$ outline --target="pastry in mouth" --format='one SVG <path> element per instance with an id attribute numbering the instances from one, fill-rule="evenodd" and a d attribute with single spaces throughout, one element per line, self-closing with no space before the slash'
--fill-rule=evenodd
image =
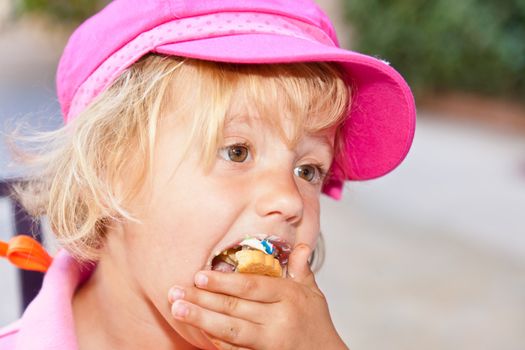
<path id="1" fill-rule="evenodd" d="M 249 273 L 277 277 L 282 277 L 287 265 L 290 252 L 290 246 L 285 242 L 274 239 L 259 239 L 251 237 L 247 238 L 235 245 L 223 251 L 214 257 L 212 261 L 212 270 L 224 272 L 232 272 Z"/>

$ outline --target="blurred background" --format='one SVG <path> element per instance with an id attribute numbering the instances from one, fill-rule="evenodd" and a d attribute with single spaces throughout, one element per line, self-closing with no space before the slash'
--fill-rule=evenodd
<path id="1" fill-rule="evenodd" d="M 327 247 L 325 266 L 318 274 L 318 282 L 327 296 L 335 324 L 346 342 L 353 349 L 494 349 L 525 350 L 525 0 L 418 0 L 381 1 L 377 0 L 317 0 L 334 21 L 342 46 L 387 60 L 405 77 L 414 91 L 418 108 L 418 123 L 413 147 L 402 165 L 386 177 L 372 181 L 346 184 L 344 199 L 338 202 L 323 197 L 322 225 Z M 10 129 L 14 120 L 25 118 L 35 127 L 43 130 L 61 127 L 62 121 L 54 89 L 54 74 L 59 57 L 72 28 L 103 5 L 104 1 L 75 0 L 0 0 L 0 118 L 3 132 Z M 21 295 L 18 271 L 5 261 L 0 261 L 0 327 L 20 316 Z M 16 231 L 13 214 L 15 207 L 7 198 L 0 198 L 0 239 L 7 240 Z M 3 182 L 20 175 L 14 168 L 8 166 L 10 159 L 3 142 L 0 149 L 0 175 Z M 43 233 L 50 251 L 55 250 L 43 217 Z"/>

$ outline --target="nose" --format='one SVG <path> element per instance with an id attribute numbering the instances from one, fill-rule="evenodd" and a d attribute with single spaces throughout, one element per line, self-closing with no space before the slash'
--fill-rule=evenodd
<path id="1" fill-rule="evenodd" d="M 262 217 L 273 217 L 289 223 L 294 224 L 298 222 L 302 219 L 304 206 L 303 198 L 295 181 L 295 177 L 292 171 L 285 171 L 281 170 L 270 171 L 260 175 L 255 187 L 257 190 L 255 207 L 258 215 Z"/>

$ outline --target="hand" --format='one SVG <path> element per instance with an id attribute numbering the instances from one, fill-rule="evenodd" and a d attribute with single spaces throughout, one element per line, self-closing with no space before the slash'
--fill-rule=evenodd
<path id="1" fill-rule="evenodd" d="M 169 298 L 172 305 L 172 314 L 176 319 L 202 329 L 218 349 L 321 349 L 325 350 L 348 349 L 337 333 L 330 317 L 326 300 L 324 296 L 317 286 L 312 272 L 309 267 L 307 260 L 312 250 L 304 243 L 294 249 L 289 259 L 288 270 L 289 278 L 285 279 L 248 274 L 202 271 L 196 274 L 194 287 L 185 288 L 174 286 L 170 291 Z"/>

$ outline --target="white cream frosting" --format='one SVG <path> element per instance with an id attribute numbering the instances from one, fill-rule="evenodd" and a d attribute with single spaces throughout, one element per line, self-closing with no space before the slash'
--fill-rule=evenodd
<path id="1" fill-rule="evenodd" d="M 256 238 L 249 237 L 240 242 L 241 247 L 242 246 L 246 246 L 264 252 L 265 254 L 272 255 L 275 249 L 272 243 L 266 240 L 267 239 L 262 240 L 262 241 Z"/>

